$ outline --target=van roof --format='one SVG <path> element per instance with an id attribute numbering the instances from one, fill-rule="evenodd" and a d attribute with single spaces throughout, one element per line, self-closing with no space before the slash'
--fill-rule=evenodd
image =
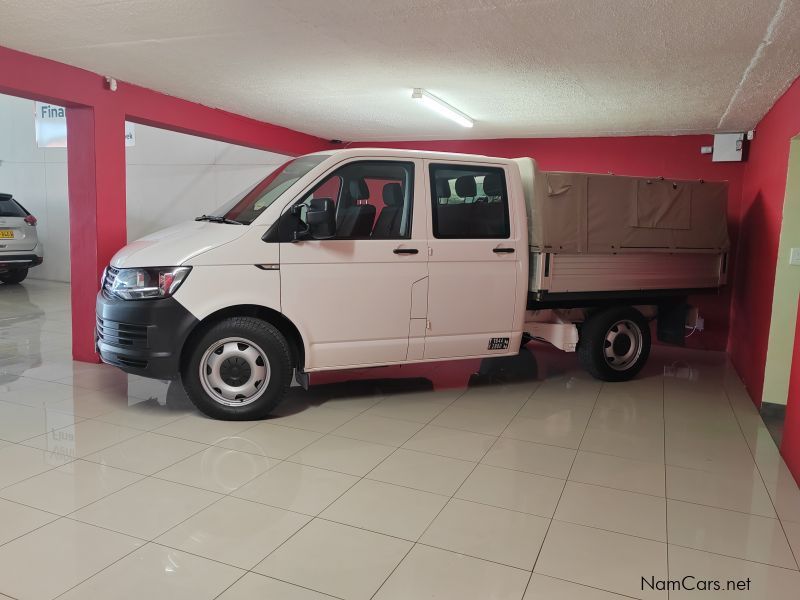
<path id="1" fill-rule="evenodd" d="M 505 163 L 509 162 L 513 159 L 472 154 L 440 152 L 425 150 L 402 149 L 373 147 L 358 147 L 356 148 L 346 148 L 315 153 L 319 155 L 337 155 L 343 158 L 350 157 L 398 157 L 439 160 L 454 160 L 459 161 Z"/>

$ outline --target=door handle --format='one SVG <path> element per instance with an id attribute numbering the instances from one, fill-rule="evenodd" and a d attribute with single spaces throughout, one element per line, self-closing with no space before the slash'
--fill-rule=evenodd
<path id="1" fill-rule="evenodd" d="M 493 252 L 499 254 L 507 254 L 514 253 L 516 249 L 512 248 L 504 247 L 497 247 L 493 249 Z"/>
<path id="2" fill-rule="evenodd" d="M 414 248 L 395 248 L 393 251 L 394 254 L 405 255 L 409 255 L 418 254 L 419 250 Z"/>

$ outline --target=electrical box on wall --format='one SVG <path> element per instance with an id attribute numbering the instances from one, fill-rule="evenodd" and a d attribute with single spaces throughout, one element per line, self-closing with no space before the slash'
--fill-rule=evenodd
<path id="1" fill-rule="evenodd" d="M 747 143 L 744 133 L 725 133 L 723 134 L 714 134 L 714 140 L 712 158 L 712 162 L 738 162 L 746 160 Z"/>

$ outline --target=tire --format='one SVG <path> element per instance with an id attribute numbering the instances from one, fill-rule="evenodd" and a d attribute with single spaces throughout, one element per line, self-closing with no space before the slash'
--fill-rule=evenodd
<path id="1" fill-rule="evenodd" d="M 630 307 L 615 307 L 596 313 L 584 322 L 581 329 L 577 352 L 580 363 L 592 376 L 603 381 L 614 382 L 626 381 L 634 378 L 645 365 L 650 353 L 651 339 L 649 324 L 640 312 Z"/>
<path id="2" fill-rule="evenodd" d="M 288 343 L 280 331 L 267 322 L 251 317 L 232 317 L 215 324 L 197 338 L 189 341 L 189 355 L 182 370 L 183 386 L 194 405 L 207 416 L 222 420 L 258 420 L 266 418 L 282 400 L 291 383 L 293 367 Z"/>
<path id="3" fill-rule="evenodd" d="M 16 284 L 20 283 L 25 280 L 28 274 L 28 268 L 24 268 L 22 269 L 15 269 L 2 274 L 0 274 L 0 281 L 6 284 Z"/>

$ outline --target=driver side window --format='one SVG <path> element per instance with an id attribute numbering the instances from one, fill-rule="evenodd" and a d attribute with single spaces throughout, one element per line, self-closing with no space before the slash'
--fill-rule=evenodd
<path id="1" fill-rule="evenodd" d="M 295 215 L 302 225 L 307 225 L 306 212 L 312 200 L 330 200 L 336 207 L 336 233 L 334 239 L 410 239 L 414 168 L 413 163 L 392 161 L 360 161 L 345 165 L 324 179 L 298 203 Z"/>

